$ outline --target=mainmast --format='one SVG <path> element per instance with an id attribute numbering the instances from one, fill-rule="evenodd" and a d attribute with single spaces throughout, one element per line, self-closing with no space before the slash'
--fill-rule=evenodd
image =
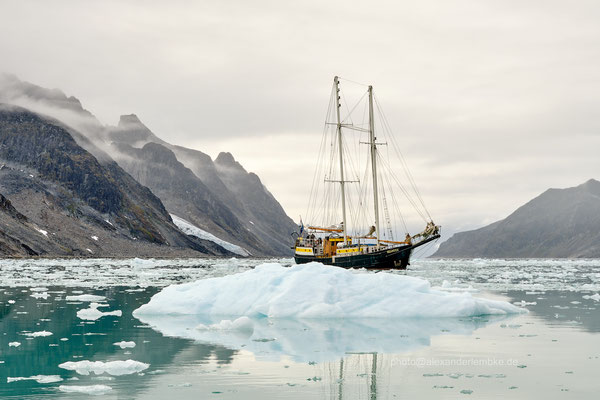
<path id="1" fill-rule="evenodd" d="M 374 207 L 375 223 L 377 238 L 377 247 L 379 247 L 380 241 L 380 232 L 379 211 L 378 190 L 377 167 L 377 154 L 376 141 L 374 129 L 373 97 L 373 93 L 372 86 L 369 86 L 368 90 L 369 108 L 369 124 L 370 146 L 371 164 L 372 168 L 373 180 Z"/>
<path id="2" fill-rule="evenodd" d="M 344 172 L 343 156 L 342 129 L 342 125 L 340 115 L 340 110 L 341 106 L 340 101 L 340 96 L 339 79 L 335 75 L 334 82 L 336 89 L 336 104 L 337 126 L 338 143 L 339 151 L 340 173 L 341 195 L 342 206 L 343 226 L 344 244 L 348 243 L 347 242 L 347 234 L 346 211 L 346 204 Z"/>

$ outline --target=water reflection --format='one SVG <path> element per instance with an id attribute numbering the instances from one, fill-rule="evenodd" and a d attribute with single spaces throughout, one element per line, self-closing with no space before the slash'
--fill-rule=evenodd
<path id="1" fill-rule="evenodd" d="M 253 330 L 237 330 L 198 329 L 198 325 L 208 325 L 221 321 L 197 315 L 144 315 L 137 318 L 165 336 L 191 339 L 201 343 L 217 345 L 233 349 L 244 349 L 253 353 L 260 360 L 278 361 L 283 356 L 288 357 L 296 362 L 320 362 L 336 360 L 349 353 L 398 353 L 410 351 L 430 344 L 432 336 L 448 334 L 470 335 L 473 331 L 488 324 L 491 320 L 498 321 L 506 317 L 495 316 L 459 318 L 417 319 L 347 319 L 333 320 L 317 319 L 307 320 L 259 318 L 251 319 Z"/>

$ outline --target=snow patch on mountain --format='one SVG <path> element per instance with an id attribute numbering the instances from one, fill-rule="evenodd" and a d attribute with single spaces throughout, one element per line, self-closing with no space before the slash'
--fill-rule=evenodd
<path id="1" fill-rule="evenodd" d="M 202 239 L 211 241 L 232 252 L 239 255 L 244 256 L 249 256 L 250 254 L 247 250 L 239 246 L 226 241 L 217 237 L 212 234 L 197 227 L 188 221 L 173 214 L 171 214 L 174 223 L 181 231 L 185 233 L 196 237 Z"/>

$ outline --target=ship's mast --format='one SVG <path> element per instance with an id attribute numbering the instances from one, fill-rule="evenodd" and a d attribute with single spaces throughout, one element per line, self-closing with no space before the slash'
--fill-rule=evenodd
<path id="1" fill-rule="evenodd" d="M 373 93 L 372 86 L 369 86 L 368 90 L 369 108 L 369 124 L 370 146 L 371 163 L 372 167 L 373 181 L 374 207 L 375 223 L 377 238 L 377 247 L 379 247 L 380 241 L 380 232 L 379 211 L 378 190 L 377 167 L 376 160 L 377 162 L 377 154 L 376 141 L 374 129 L 373 97 Z"/>
<path id="2" fill-rule="evenodd" d="M 334 78 L 334 82 L 336 89 L 336 105 L 337 125 L 338 145 L 339 151 L 340 173 L 341 194 L 342 208 L 344 244 L 348 243 L 347 242 L 347 234 L 346 211 L 346 204 L 344 172 L 343 154 L 342 131 L 342 125 L 340 115 L 340 110 L 341 106 L 340 101 L 340 95 L 339 80 L 337 76 Z"/>

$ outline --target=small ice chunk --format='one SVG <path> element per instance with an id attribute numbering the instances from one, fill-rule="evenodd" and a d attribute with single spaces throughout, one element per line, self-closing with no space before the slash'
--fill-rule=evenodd
<path id="1" fill-rule="evenodd" d="M 537 302 L 528 302 L 524 300 L 522 300 L 520 301 L 512 303 L 520 307 L 525 307 L 527 305 L 537 305 Z"/>
<path id="2" fill-rule="evenodd" d="M 91 235 L 91 239 L 95 240 L 93 241 L 98 241 L 98 236 L 94 236 L 96 235 L 92 236 Z"/>
<path id="3" fill-rule="evenodd" d="M 66 300 L 69 301 L 75 301 L 92 302 L 96 302 L 105 300 L 106 298 L 107 297 L 103 296 L 88 294 L 82 294 L 80 295 L 70 295 L 66 296 Z"/>
<path id="4" fill-rule="evenodd" d="M 128 348 L 132 348 L 136 346 L 136 343 L 132 341 L 123 341 L 114 343 L 112 343 L 116 346 L 118 346 L 123 349 Z"/>
<path id="5" fill-rule="evenodd" d="M 15 304 L 15 300 L 8 300 L 8 303 L 11 304 Z"/>
<path id="6" fill-rule="evenodd" d="M 77 317 L 81 319 L 86 320 L 94 321 L 104 316 L 122 316 L 122 310 L 117 310 L 106 312 L 99 311 L 97 307 L 106 307 L 107 305 L 94 302 L 90 304 L 90 308 L 86 309 L 79 310 L 77 313 Z"/>
<path id="7" fill-rule="evenodd" d="M 46 292 L 35 292 L 30 295 L 30 296 L 37 299 L 44 299 L 44 300 L 48 298 L 49 296 L 50 295 Z"/>
<path id="8" fill-rule="evenodd" d="M 72 362 L 72 361 L 60 364 L 59 367 L 68 370 L 74 371 L 81 375 L 88 375 L 92 372 L 97 375 L 105 373 L 115 376 L 127 375 L 140 372 L 148 368 L 149 364 L 144 363 L 132 360 L 120 361 L 110 361 L 108 362 L 83 360 L 83 361 Z"/>
<path id="9" fill-rule="evenodd" d="M 585 295 L 584 294 L 583 299 L 590 299 L 596 301 L 600 301 L 600 294 L 598 293 L 597 293 L 593 295 Z"/>
<path id="10" fill-rule="evenodd" d="M 56 375 L 34 375 L 36 376 L 24 377 L 7 377 L 7 383 L 26 380 L 33 380 L 39 383 L 50 383 L 59 382 L 63 380 L 60 376 Z"/>
<path id="11" fill-rule="evenodd" d="M 44 337 L 53 335 L 53 333 L 52 332 L 44 331 L 39 331 L 35 332 L 31 332 L 23 333 L 23 335 L 30 337 Z"/>
<path id="12" fill-rule="evenodd" d="M 65 385 L 60 385 L 59 390 L 66 393 L 82 393 L 90 395 L 101 395 L 106 393 L 112 390 L 111 386 L 103 385 L 91 385 L 87 386 Z"/>
<path id="13" fill-rule="evenodd" d="M 19 342 L 14 341 L 16 342 L 9 342 L 9 347 L 18 347 L 22 344 Z"/>

